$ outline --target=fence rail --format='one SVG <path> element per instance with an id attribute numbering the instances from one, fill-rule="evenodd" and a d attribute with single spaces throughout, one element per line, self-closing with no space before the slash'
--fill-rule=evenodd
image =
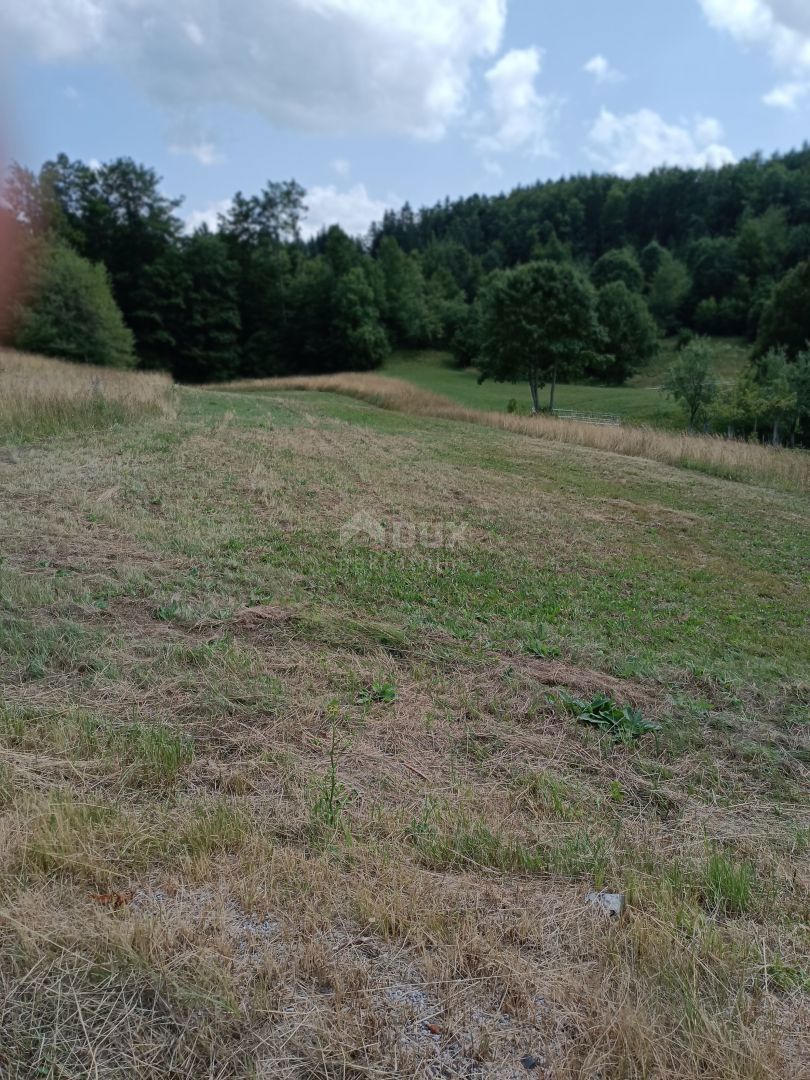
<path id="1" fill-rule="evenodd" d="M 570 409 L 560 409 L 554 408 L 553 415 L 559 418 L 572 420 L 602 426 L 621 426 L 622 420 L 620 416 L 610 414 L 588 413 Z"/>

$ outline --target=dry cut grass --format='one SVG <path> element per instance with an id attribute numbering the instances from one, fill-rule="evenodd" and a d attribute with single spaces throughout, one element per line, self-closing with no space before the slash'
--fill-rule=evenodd
<path id="1" fill-rule="evenodd" d="M 794 656 L 783 622 L 802 627 L 808 598 L 787 554 L 809 531 L 797 498 L 695 478 L 643 476 L 626 458 L 603 456 L 592 488 L 580 484 L 581 455 L 533 443 L 562 495 L 549 494 L 523 440 L 459 426 L 469 460 L 494 440 L 504 463 L 477 470 L 444 459 L 440 440 L 407 422 L 400 434 L 309 415 L 303 403 L 185 393 L 177 419 L 106 429 L 92 439 L 53 439 L 13 462 L 0 455 L 0 911 L 0 1077 L 123 1080 L 535 1080 L 797 1080 L 806 1074 L 808 875 L 807 752 L 798 709 L 807 705 L 806 660 Z M 410 522 L 467 514 L 469 533 L 451 557 L 424 543 L 396 550 L 363 541 L 339 544 L 339 525 L 358 508 Z M 629 745 L 614 742 L 563 708 L 560 691 L 585 699 L 602 690 L 662 727 Z M 660 612 L 626 581 L 600 595 L 613 563 L 636 569 L 645 589 L 656 572 L 685 606 Z M 748 542 L 737 580 L 765 590 L 753 617 L 743 587 L 731 620 L 712 619 L 742 535 Z M 543 567 L 575 620 L 521 631 L 520 609 L 538 611 Z M 615 669 L 664 616 L 671 630 L 644 675 Z M 625 917 L 612 920 L 584 900 L 602 886 L 627 893 Z M 702 644 L 702 674 L 685 667 L 686 612 Z M 584 657 L 574 652 L 577 621 L 605 646 Z M 719 537 L 713 515 L 718 498 L 735 526 Z M 624 630 L 614 645 L 602 631 L 619 620 Z M 622 501 L 608 498 L 623 479 Z"/>
<path id="2" fill-rule="evenodd" d="M 547 416 L 523 417 L 501 412 L 478 410 L 460 405 L 443 396 L 419 388 L 399 379 L 372 373 L 340 373 L 320 376 L 296 376 L 272 379 L 241 380 L 228 385 L 227 390 L 304 390 L 340 393 L 392 410 L 418 415 L 476 423 L 517 433 L 657 461 L 665 464 L 695 469 L 726 478 L 768 484 L 785 490 L 810 491 L 810 456 L 803 452 L 711 436 L 666 432 L 640 426 L 605 427 Z"/>
<path id="3" fill-rule="evenodd" d="M 161 373 L 141 373 L 66 362 L 6 349 L 0 351 L 0 434 L 16 438 L 53 434 L 74 427 L 86 428 L 104 426 L 110 423 L 135 419 L 150 414 L 170 411 L 172 384 L 168 375 Z"/>

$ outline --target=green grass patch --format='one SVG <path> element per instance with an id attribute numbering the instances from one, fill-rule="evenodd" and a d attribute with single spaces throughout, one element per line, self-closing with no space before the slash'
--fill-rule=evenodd
<path id="1" fill-rule="evenodd" d="M 580 412 L 616 415 L 629 423 L 641 423 L 672 429 L 685 428 L 685 422 L 680 408 L 660 390 L 663 380 L 676 355 L 674 339 L 663 339 L 658 357 L 646 370 L 633 377 L 625 386 L 615 387 L 583 384 L 560 384 L 557 389 L 556 407 Z M 488 381 L 479 386 L 477 370 L 456 368 L 449 353 L 425 350 L 395 352 L 382 369 L 387 374 L 404 379 L 423 389 L 441 394 L 466 406 L 484 410 L 507 411 L 511 400 L 516 403 L 518 412 L 529 414 L 530 402 L 528 387 L 522 384 L 501 384 Z M 713 339 L 715 350 L 714 371 L 720 382 L 731 381 L 740 374 L 749 360 L 750 347 L 737 339 Z"/>

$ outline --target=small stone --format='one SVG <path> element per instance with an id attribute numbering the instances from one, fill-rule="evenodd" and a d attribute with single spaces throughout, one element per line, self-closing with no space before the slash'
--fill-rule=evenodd
<path id="1" fill-rule="evenodd" d="M 528 1054 L 521 1058 L 521 1063 L 527 1071 L 532 1071 L 535 1069 L 540 1067 L 542 1063 L 542 1059 L 533 1055 Z"/>
<path id="2" fill-rule="evenodd" d="M 626 905 L 626 898 L 624 893 L 612 893 L 603 891 L 597 892 L 591 891 L 586 896 L 586 902 L 592 905 L 600 908 L 606 913 L 612 917 L 619 917 L 624 913 Z"/>

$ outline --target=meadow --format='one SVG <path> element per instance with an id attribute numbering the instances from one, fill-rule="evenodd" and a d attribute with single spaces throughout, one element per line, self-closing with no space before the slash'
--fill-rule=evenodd
<path id="1" fill-rule="evenodd" d="M 173 381 L 164 373 L 134 373 L 83 364 L 56 363 L 51 359 L 0 348 L 0 431 L 9 440 L 53 434 L 71 428 L 89 429 L 142 417 L 146 415 L 172 411 Z"/>
<path id="2" fill-rule="evenodd" d="M 810 456 L 806 452 L 717 436 L 660 430 L 646 425 L 604 425 L 542 414 L 533 416 L 505 411 L 482 410 L 463 405 L 450 398 L 419 387 L 411 381 L 374 373 L 348 372 L 325 375 L 243 380 L 228 384 L 233 391 L 252 393 L 298 390 L 343 394 L 379 407 L 416 416 L 427 416 L 480 425 L 569 445 L 576 445 L 693 469 L 729 479 L 759 482 L 794 491 L 810 491 Z"/>
<path id="3" fill-rule="evenodd" d="M 685 427 L 682 409 L 661 390 L 668 369 L 677 356 L 674 339 L 662 340 L 658 356 L 644 371 L 630 379 L 626 385 L 617 387 L 562 383 L 557 389 L 557 407 L 585 413 L 606 414 L 618 417 L 626 424 L 643 424 L 673 430 Z M 385 374 L 408 381 L 421 388 L 447 397 L 467 407 L 490 411 L 506 411 L 510 401 L 514 401 L 520 413 L 527 414 L 530 410 L 529 390 L 525 384 L 496 383 L 491 381 L 478 385 L 478 372 L 474 369 L 459 369 L 453 365 L 451 353 L 426 350 L 397 352 L 383 365 Z M 750 346 L 736 339 L 714 338 L 714 373 L 721 387 L 739 376 L 749 360 Z M 546 388 L 540 398 L 546 403 L 549 394 Z"/>
<path id="4" fill-rule="evenodd" d="M 141 375 L 117 376 L 116 391 L 129 405 L 89 427 L 67 406 L 43 427 L 21 393 L 0 414 L 0 803 L 0 1074 L 7 1077 L 320 1078 L 457 1077 L 800 1078 L 808 1061 L 809 702 L 810 527 L 805 468 L 732 462 L 735 479 L 646 454 L 584 444 L 576 426 L 497 427 L 472 410 L 435 415 L 418 395 L 408 406 L 353 388 L 297 389 L 286 383 L 145 391 Z M 49 401 L 86 399 L 57 362 L 40 361 Z M 626 895 L 625 914 L 612 919 L 585 897 L 601 888 Z M 0 390 L 17 363 L 2 358 Z"/>

